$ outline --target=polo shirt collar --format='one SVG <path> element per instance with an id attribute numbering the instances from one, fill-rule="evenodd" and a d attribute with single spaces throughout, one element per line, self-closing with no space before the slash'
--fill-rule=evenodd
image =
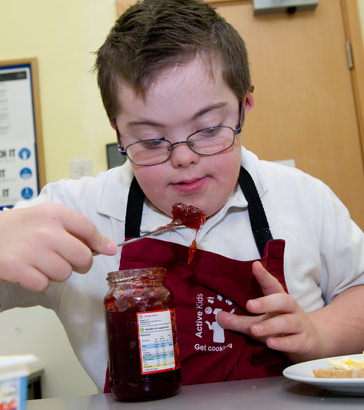
<path id="1" fill-rule="evenodd" d="M 116 167 L 109 170 L 103 174 L 101 181 L 98 187 L 96 208 L 98 213 L 114 218 L 120 221 L 125 221 L 128 194 L 130 185 L 134 176 L 130 162 L 126 161 L 122 166 Z"/>

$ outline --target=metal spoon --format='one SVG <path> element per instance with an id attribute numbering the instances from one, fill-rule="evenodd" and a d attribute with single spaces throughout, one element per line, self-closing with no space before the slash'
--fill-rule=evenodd
<path id="1" fill-rule="evenodd" d="M 180 220 L 173 220 L 171 223 L 163 227 L 160 227 L 150 232 L 135 238 L 130 239 L 120 243 L 117 243 L 117 246 L 120 247 L 136 242 L 140 240 L 154 235 L 158 233 L 161 233 L 166 231 L 170 231 L 174 228 L 178 227 L 182 224 Z M 96 251 L 92 251 L 93 255 L 96 256 L 100 254 Z"/>
<path id="2" fill-rule="evenodd" d="M 124 246 L 134 242 L 136 242 L 147 237 L 149 237 L 158 233 L 164 232 L 167 231 L 171 231 L 171 229 L 180 225 L 176 225 L 174 226 L 167 226 L 163 228 L 162 229 L 158 228 L 155 230 L 140 236 L 135 238 L 133 238 L 117 244 L 118 248 L 120 246 Z"/>

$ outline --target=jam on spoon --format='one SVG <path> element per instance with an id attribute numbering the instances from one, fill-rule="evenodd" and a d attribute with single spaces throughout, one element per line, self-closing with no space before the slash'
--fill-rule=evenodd
<path id="1" fill-rule="evenodd" d="M 175 227 L 183 225 L 190 228 L 195 229 L 195 238 L 189 247 L 188 262 L 189 264 L 191 262 L 196 251 L 196 239 L 197 233 L 201 225 L 206 222 L 206 215 L 203 211 L 198 208 L 191 205 L 186 205 L 182 203 L 177 203 L 172 206 L 172 215 L 173 219 L 169 224 L 159 227 L 153 231 L 143 235 L 135 238 L 129 239 L 116 245 L 120 246 L 124 246 L 161 232 L 167 230 L 171 230 Z M 99 254 L 95 251 L 93 253 L 95 256 Z"/>
<path id="2" fill-rule="evenodd" d="M 201 210 L 191 205 L 186 205 L 182 203 L 177 203 L 172 206 L 172 213 L 173 219 L 172 223 L 175 221 L 180 221 L 180 225 L 181 224 L 187 227 L 195 229 L 197 232 L 201 225 L 206 222 L 206 214 Z"/>
<path id="3" fill-rule="evenodd" d="M 173 219 L 169 224 L 162 226 L 156 229 L 153 233 L 159 232 L 168 229 L 170 230 L 175 227 L 183 225 L 190 228 L 195 229 L 195 237 L 190 246 L 189 245 L 188 260 L 188 264 L 191 262 L 197 249 L 196 244 L 196 239 L 198 231 L 201 225 L 206 222 L 206 216 L 205 212 L 196 207 L 190 205 L 186 205 L 182 203 L 176 203 L 172 205 L 172 215 Z M 138 238 L 134 239 L 137 240 Z"/>
<path id="4" fill-rule="evenodd" d="M 170 222 L 171 227 L 179 225 L 183 225 L 190 228 L 195 229 L 195 237 L 190 246 L 189 245 L 188 261 L 188 265 L 192 260 L 197 249 L 196 246 L 196 241 L 197 233 L 201 225 L 206 222 L 206 214 L 201 210 L 191 205 L 186 205 L 182 203 L 177 203 L 172 206 L 172 215 L 173 219 L 171 223 Z"/>

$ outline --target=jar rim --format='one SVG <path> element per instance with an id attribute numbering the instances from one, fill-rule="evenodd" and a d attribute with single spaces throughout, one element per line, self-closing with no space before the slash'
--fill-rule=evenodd
<path id="1" fill-rule="evenodd" d="M 128 282 L 131 280 L 146 280 L 163 281 L 167 274 L 166 268 L 162 267 L 149 267 L 147 268 L 139 268 L 127 269 L 109 272 L 106 279 L 110 283 L 123 283 Z"/>

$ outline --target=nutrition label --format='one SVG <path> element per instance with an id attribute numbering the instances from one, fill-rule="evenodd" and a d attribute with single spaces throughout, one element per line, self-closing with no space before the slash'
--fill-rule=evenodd
<path id="1" fill-rule="evenodd" d="M 174 312 L 171 308 L 165 310 L 137 313 L 138 332 L 141 364 L 141 370 L 142 374 L 147 374 L 168 371 L 176 368 L 175 354 L 173 332 L 174 322 L 172 319 Z"/>

